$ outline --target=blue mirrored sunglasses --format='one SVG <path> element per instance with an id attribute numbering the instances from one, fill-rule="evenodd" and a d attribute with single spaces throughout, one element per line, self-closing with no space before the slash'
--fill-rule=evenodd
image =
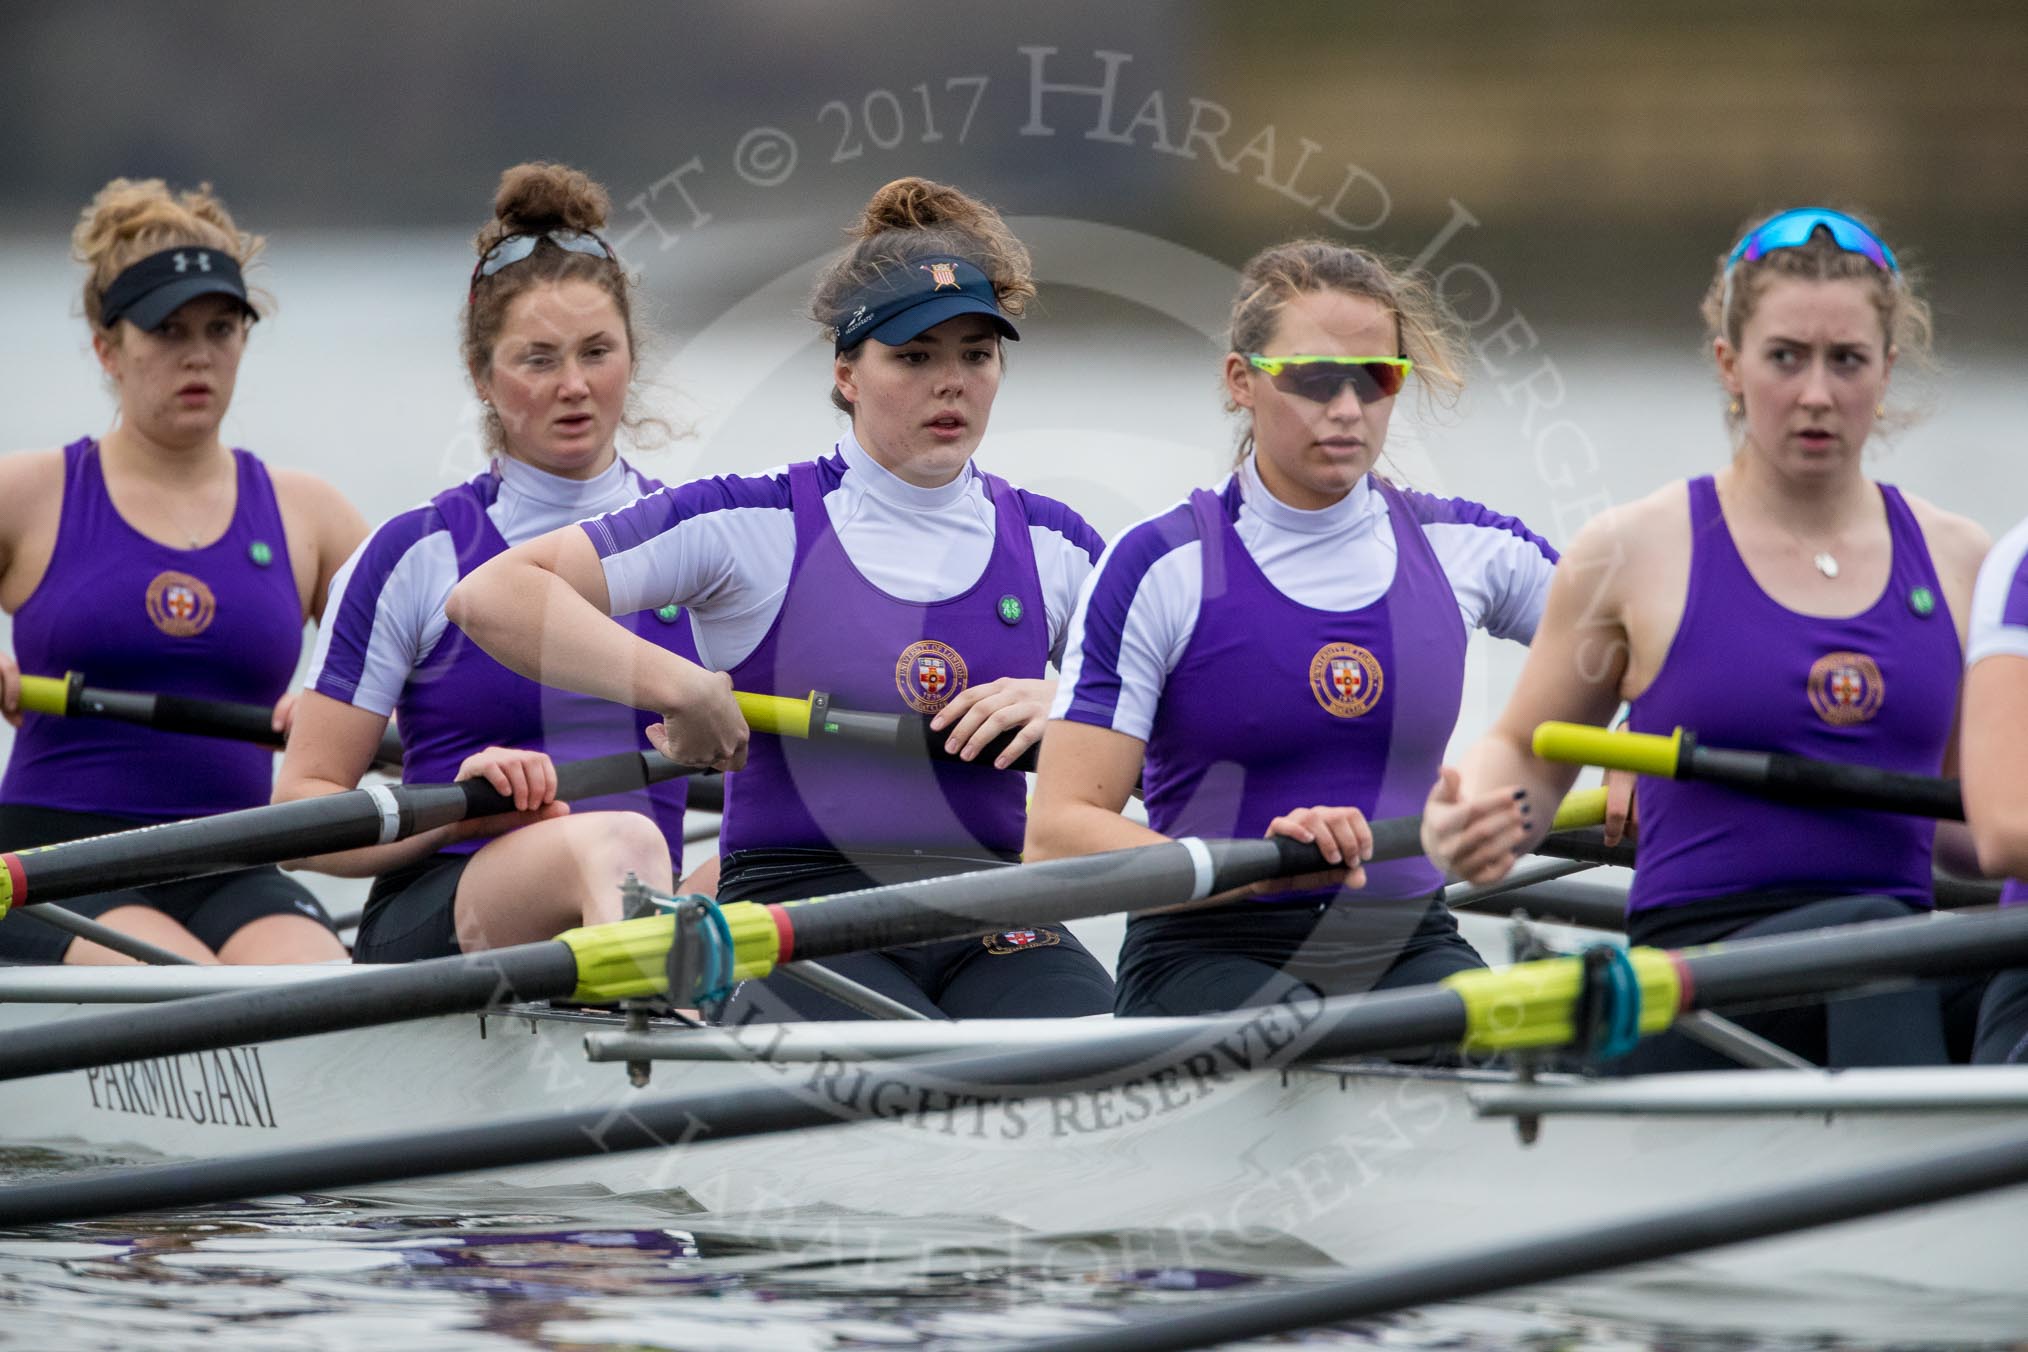
<path id="1" fill-rule="evenodd" d="M 1844 213 L 1822 208 L 1802 208 L 1781 212 L 1749 231 L 1734 247 L 1727 259 L 1727 272 L 1741 260 L 1753 261 L 1774 250 L 1804 247 L 1819 228 L 1827 230 L 1837 247 L 1847 252 L 1863 255 L 1883 270 L 1898 273 L 1898 264 L 1891 249 L 1861 222 Z"/>
<path id="2" fill-rule="evenodd" d="M 553 230 L 548 232 L 507 236 L 497 242 L 481 256 L 472 274 L 471 289 L 474 293 L 478 281 L 531 256 L 539 243 L 546 239 L 565 251 L 611 260 L 617 267 L 618 261 L 610 246 L 597 233 L 566 230 Z"/>

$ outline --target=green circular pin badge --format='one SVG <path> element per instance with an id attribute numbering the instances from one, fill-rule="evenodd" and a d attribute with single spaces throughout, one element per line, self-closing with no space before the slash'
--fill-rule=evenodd
<path id="1" fill-rule="evenodd" d="M 274 557 L 272 548 L 265 541 L 255 540 L 250 545 L 248 551 L 249 557 L 254 564 L 264 568 L 269 566 L 272 562 Z"/>
<path id="2" fill-rule="evenodd" d="M 665 624 L 674 623 L 681 614 L 681 608 L 674 604 L 669 604 L 656 609 L 654 613 L 657 619 Z"/>
<path id="3" fill-rule="evenodd" d="M 1002 622 L 1010 626 L 1018 624 L 1023 617 L 1024 609 L 1021 600 L 1013 594 L 1002 595 L 997 604 L 997 613 Z"/>
<path id="4" fill-rule="evenodd" d="M 1936 604 L 1933 592 L 1927 586 L 1918 586 L 1910 592 L 1908 599 L 1909 608 L 1919 617 L 1929 617 L 1933 612 Z"/>

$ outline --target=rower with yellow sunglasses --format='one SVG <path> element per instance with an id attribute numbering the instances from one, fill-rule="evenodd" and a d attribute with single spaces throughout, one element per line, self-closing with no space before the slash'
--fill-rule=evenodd
<path id="1" fill-rule="evenodd" d="M 1120 954 L 1119 1014 L 1190 1014 L 1428 982 L 1481 964 L 1436 896 L 1443 879 L 1421 859 L 1362 866 L 1370 818 L 1418 810 L 1457 718 L 1470 629 L 1528 641 L 1539 615 L 1556 555 L 1518 522 L 1473 503 L 1398 488 L 1377 472 L 1398 396 L 1414 373 L 1427 396 L 1454 397 L 1463 363 L 1457 329 L 1423 282 L 1360 249 L 1314 239 L 1270 247 L 1246 266 L 1234 308 L 1223 376 L 1230 409 L 1245 416 L 1238 465 L 1226 481 L 1132 528 L 1109 549 L 1085 589 L 1073 625 L 1028 824 L 1028 860 L 1124 848 L 1162 837 L 1280 835 L 1317 843 L 1339 868 L 1315 877 L 1286 879 L 1199 911 L 1134 917 Z M 1131 789 L 1145 775 L 1146 828 L 1119 815 Z"/>

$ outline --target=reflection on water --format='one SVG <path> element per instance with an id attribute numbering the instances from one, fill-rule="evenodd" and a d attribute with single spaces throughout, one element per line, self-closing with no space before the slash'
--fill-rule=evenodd
<path id="1" fill-rule="evenodd" d="M 837 1212 L 776 1213 L 764 1218 L 659 1215 L 636 1199 L 569 1199 L 558 1212 L 392 1207 L 308 1197 L 208 1208 L 174 1216 L 0 1232 L 0 1345 L 44 1349 L 144 1346 L 164 1352 L 331 1348 L 633 1350 L 756 1352 L 898 1347 L 956 1350 L 1114 1327 L 1194 1304 L 1326 1279 L 1337 1271 L 1296 1246 L 1264 1246 L 1251 1254 L 1254 1271 L 1207 1271 L 1143 1263 L 1162 1246 L 1153 1236 L 1090 1237 L 1078 1246 L 1089 1262 L 1067 1265 L 1057 1249 L 1045 1266 L 970 1246 L 962 1226 L 925 1221 L 906 1253 L 888 1252 Z M 1544 1302 L 1519 1299 L 1499 1305 L 1449 1306 L 1302 1335 L 1303 1345 L 1540 1352 L 1696 1352 L 1908 1349 L 1946 1345 L 1919 1340 L 1888 1343 L 1696 1333 L 1574 1316 Z M 0 1150 L 0 1183 L 116 1161 L 40 1150 Z M 1741 1319 L 1754 1323 L 1778 1312 L 1740 1305 Z"/>

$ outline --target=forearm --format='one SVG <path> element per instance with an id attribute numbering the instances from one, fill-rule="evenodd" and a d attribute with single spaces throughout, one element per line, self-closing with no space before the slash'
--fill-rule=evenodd
<path id="1" fill-rule="evenodd" d="M 1459 762 L 1462 797 L 1467 801 L 1498 792 L 1519 790 L 1530 811 L 1531 827 L 1527 843 L 1538 844 L 1547 833 L 1558 806 L 1574 784 L 1579 767 L 1539 759 L 1513 732 L 1498 726 L 1471 748 Z"/>
<path id="2" fill-rule="evenodd" d="M 338 877 L 374 877 L 418 861 L 442 848 L 450 839 L 450 827 L 440 827 L 400 841 L 307 857 L 282 864 L 283 869 L 310 871 Z M 350 791 L 352 786 L 316 779 L 277 782 L 273 801 L 280 803 Z"/>
<path id="3" fill-rule="evenodd" d="M 1100 804 L 1084 800 L 1067 798 L 1049 803 L 1040 792 L 1030 813 L 1023 857 L 1028 862 L 1085 855 L 1158 843 L 1169 838 Z"/>
<path id="4" fill-rule="evenodd" d="M 506 667 L 532 680 L 642 709 L 667 713 L 681 704 L 685 670 L 693 664 L 630 633 L 553 571 L 511 552 L 495 558 L 463 579 L 452 592 L 446 606 L 448 617 L 477 644 Z"/>

